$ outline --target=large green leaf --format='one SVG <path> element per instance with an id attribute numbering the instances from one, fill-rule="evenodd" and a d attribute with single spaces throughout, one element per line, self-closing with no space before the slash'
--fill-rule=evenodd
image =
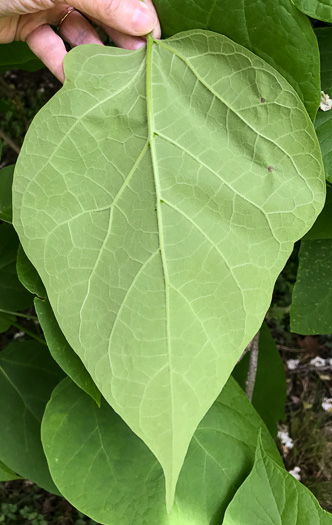
<path id="1" fill-rule="evenodd" d="M 6 167 L 0 170 L 0 220 L 2 221 L 12 223 L 12 188 L 14 169 L 14 165 Z"/>
<path id="2" fill-rule="evenodd" d="M 98 390 L 82 362 L 77 355 L 69 345 L 59 327 L 51 307 L 47 299 L 43 300 L 36 298 L 34 302 L 36 312 L 47 343 L 51 354 L 57 363 L 74 382 L 94 399 L 99 406 L 101 396 Z"/>
<path id="3" fill-rule="evenodd" d="M 10 44 L 0 44 L 0 73 L 11 70 L 15 69 L 19 69 L 29 71 L 35 71 L 44 67 L 43 63 L 33 54 L 25 43 L 21 42 L 14 42 Z"/>
<path id="4" fill-rule="evenodd" d="M 305 233 L 322 207 L 325 189 L 320 151 L 311 121 L 295 92 L 277 72 L 246 49 L 215 33 L 190 31 L 163 42 L 149 38 L 148 48 L 135 52 L 89 45 L 70 52 L 66 61 L 66 85 L 38 115 L 28 133 L 14 176 L 14 222 L 24 249 L 43 280 L 54 314 L 69 344 L 79 355 L 104 397 L 156 455 L 165 470 L 169 503 L 190 441 L 196 427 L 221 390 L 243 350 L 259 328 L 270 303 L 274 283 L 292 250 L 293 242 Z"/>
<path id="5" fill-rule="evenodd" d="M 109 525 L 119 524 L 124 525 L 163 524 L 182 525 L 220 525 L 224 511 L 235 492 L 252 468 L 258 433 L 262 429 L 264 443 L 277 462 L 282 462 L 274 444 L 261 420 L 235 381 L 231 378 L 195 432 L 178 483 L 174 506 L 171 514 L 167 517 L 164 494 L 164 476 L 160 466 L 151 452 L 104 401 L 99 410 L 94 402 L 69 380 L 64 380 L 55 390 L 45 412 L 42 425 L 42 440 L 53 478 L 62 494 L 74 505 L 97 521 Z"/>
<path id="6" fill-rule="evenodd" d="M 290 315 L 291 331 L 304 335 L 317 334 L 328 334 L 332 332 L 332 223 L 332 188 L 328 188 L 326 202 L 323 210 L 314 225 L 301 242 L 301 247 L 299 253 L 299 265 L 296 282 L 293 291 Z"/>
<path id="7" fill-rule="evenodd" d="M 277 424 L 280 420 L 285 418 L 286 382 L 285 373 L 282 359 L 266 323 L 263 324 L 260 330 L 259 341 L 259 350 L 257 371 L 252 399 L 252 403 L 255 408 L 265 423 L 274 438 L 277 433 Z M 236 366 L 233 372 L 233 375 L 244 390 L 248 372 L 250 355 L 248 352 Z"/>
<path id="8" fill-rule="evenodd" d="M 331 139 L 332 133 L 332 110 L 325 111 L 319 110 L 316 117 L 315 126 L 317 134 L 321 147 L 324 164 L 326 177 L 329 182 L 332 182 L 332 143 Z M 316 28 L 316 37 L 317 35 L 320 50 L 321 64 L 321 86 L 323 91 L 331 97 L 332 97 L 332 27 Z"/>
<path id="9" fill-rule="evenodd" d="M 9 481 L 17 479 L 21 479 L 19 478 L 21 477 L 16 474 L 10 469 L 0 460 L 0 482 Z"/>
<path id="10" fill-rule="evenodd" d="M 292 0 L 294 4 L 300 11 L 313 18 L 316 19 L 331 23 L 332 21 L 332 5 L 331 0 Z"/>
<path id="11" fill-rule="evenodd" d="M 49 473 L 40 438 L 40 428 L 43 412 L 53 389 L 63 376 L 60 370 L 50 356 L 45 346 L 35 342 L 30 341 L 26 342 L 13 343 L 0 353 L 0 457 L 7 467 L 20 474 L 24 478 L 28 478 L 49 491 L 57 492 Z"/>
<path id="12" fill-rule="evenodd" d="M 15 231 L 11 225 L 7 224 L 0 224 L 0 310 L 16 311 L 25 309 L 32 305 L 32 296 L 22 285 L 18 279 L 16 271 L 16 256 L 19 242 Z"/>
<path id="13" fill-rule="evenodd" d="M 160 19 L 164 36 L 169 37 L 181 31 L 192 29 L 206 29 L 223 34 L 257 54 L 281 73 L 295 89 L 305 104 L 310 116 L 314 119 L 320 100 L 319 71 L 319 55 L 317 43 L 312 27 L 307 17 L 297 10 L 290 0 L 222 0 L 215 0 L 211 2 L 204 0 L 153 0 Z"/>
<path id="14" fill-rule="evenodd" d="M 264 450 L 262 443 L 258 444 L 255 462 L 253 470 L 238 491 L 227 509 L 223 525 L 310 525 L 332 525 L 332 516 L 322 509 L 310 491 L 285 470 L 275 463 Z"/>

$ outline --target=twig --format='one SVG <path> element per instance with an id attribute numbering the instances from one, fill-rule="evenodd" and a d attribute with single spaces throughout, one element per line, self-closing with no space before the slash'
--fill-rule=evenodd
<path id="1" fill-rule="evenodd" d="M 253 394 L 255 383 L 257 372 L 258 361 L 259 347 L 259 338 L 260 332 L 258 332 L 252 340 L 250 344 L 250 356 L 249 367 L 247 376 L 245 389 L 245 393 L 249 400 L 252 401 Z"/>
<path id="2" fill-rule="evenodd" d="M 32 315 L 23 314 L 19 312 L 15 312 L 6 310 L 0 309 L 0 317 L 1 315 L 1 314 L 12 315 L 12 316 L 25 318 L 27 319 L 38 320 L 38 318 L 36 316 Z"/>
<path id="3" fill-rule="evenodd" d="M 18 154 L 20 153 L 20 149 L 10 137 L 8 137 L 0 128 L 0 136 L 7 145 Z"/>

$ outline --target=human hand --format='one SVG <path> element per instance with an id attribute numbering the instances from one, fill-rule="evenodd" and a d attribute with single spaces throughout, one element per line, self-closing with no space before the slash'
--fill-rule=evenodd
<path id="1" fill-rule="evenodd" d="M 97 33 L 89 21 L 93 21 L 104 30 L 119 47 L 130 49 L 137 49 L 145 44 L 144 35 L 151 33 L 156 38 L 160 38 L 160 25 L 151 0 L 87 0 L 70 0 L 70 5 L 61 0 L 0 0 L 0 43 L 8 43 L 17 40 L 27 42 L 30 48 L 60 81 L 64 82 L 63 60 L 66 54 L 65 41 L 73 47 L 82 44 L 93 43 L 103 45 Z M 59 27 L 60 37 L 50 26 Z"/>

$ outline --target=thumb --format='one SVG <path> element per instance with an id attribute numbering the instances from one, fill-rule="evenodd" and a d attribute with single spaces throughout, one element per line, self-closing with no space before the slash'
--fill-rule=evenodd
<path id="1" fill-rule="evenodd" d="M 127 34 L 137 36 L 145 35 L 153 31 L 156 27 L 159 28 L 159 24 L 157 15 L 152 3 L 150 0 L 143 1 L 139 0 L 65 0 L 65 2 L 57 0 L 61 3 L 71 4 L 70 5 L 78 10 L 110 27 Z"/>

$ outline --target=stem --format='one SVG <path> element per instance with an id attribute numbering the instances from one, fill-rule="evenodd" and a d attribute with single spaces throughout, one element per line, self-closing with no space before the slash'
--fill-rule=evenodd
<path id="1" fill-rule="evenodd" d="M 48 346 L 47 345 L 46 341 L 38 336 L 18 323 L 12 322 L 12 326 L 16 327 L 17 328 L 24 333 L 34 339 L 46 346 Z"/>
<path id="2" fill-rule="evenodd" d="M 20 149 L 10 137 L 8 137 L 0 128 L 0 136 L 6 144 L 18 154 L 20 153 Z"/>
<path id="3" fill-rule="evenodd" d="M 0 309 L 0 314 L 12 315 L 16 317 L 18 317 L 35 320 L 37 321 L 38 319 L 36 316 L 24 314 L 16 312 L 9 311 Z"/>
<path id="4" fill-rule="evenodd" d="M 250 356 L 249 367 L 246 382 L 245 393 L 249 400 L 252 401 L 253 394 L 255 383 L 257 372 L 258 363 L 259 345 L 259 337 L 260 333 L 258 332 L 252 340 L 250 344 Z"/>

